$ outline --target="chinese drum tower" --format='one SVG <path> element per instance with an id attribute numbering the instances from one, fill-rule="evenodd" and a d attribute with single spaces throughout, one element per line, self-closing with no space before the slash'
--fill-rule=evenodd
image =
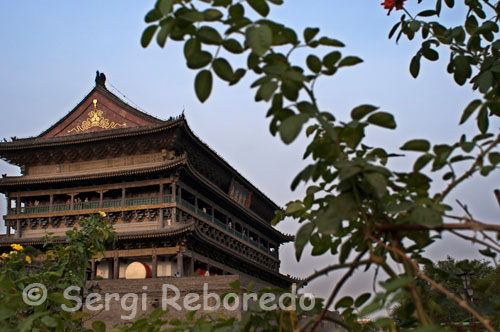
<path id="1" fill-rule="evenodd" d="M 278 251 L 280 245 L 293 239 L 271 227 L 270 221 L 279 207 L 241 175 L 193 133 L 183 115 L 163 121 L 136 109 L 106 89 L 104 74 L 97 75 L 95 88 L 69 113 L 37 137 L 24 138 L 0 143 L 0 158 L 21 168 L 21 176 L 3 176 L 0 180 L 0 190 L 7 198 L 7 213 L 4 217 L 7 234 L 0 237 L 0 250 L 7 250 L 11 243 L 41 247 L 41 238 L 51 231 L 58 241 L 64 241 L 64 232 L 78 225 L 82 217 L 103 211 L 117 233 L 118 240 L 114 247 L 107 250 L 102 260 L 92 260 L 88 280 L 111 282 L 132 278 L 206 277 L 237 276 L 241 279 L 252 280 L 261 285 L 288 287 L 293 280 L 279 273 L 280 261 Z"/>

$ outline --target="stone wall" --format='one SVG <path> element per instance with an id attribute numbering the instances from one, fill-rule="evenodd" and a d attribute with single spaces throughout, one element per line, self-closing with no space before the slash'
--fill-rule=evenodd
<path id="1" fill-rule="evenodd" d="M 223 276 L 166 278 L 128 280 L 124 279 L 112 280 L 95 280 L 87 282 L 87 288 L 90 292 L 86 292 L 83 307 L 83 311 L 91 313 L 94 317 L 84 323 L 88 328 L 94 320 L 100 320 L 107 324 L 108 329 L 117 324 L 122 324 L 128 319 L 135 320 L 155 310 L 165 304 L 168 310 L 166 318 L 176 318 L 183 319 L 189 311 L 184 306 L 184 301 L 197 295 L 190 295 L 186 298 L 186 294 L 197 294 L 200 298 L 189 305 L 194 306 L 200 304 L 203 309 L 204 303 L 204 284 L 207 289 L 207 293 L 214 293 L 220 296 L 231 290 L 229 283 L 240 279 L 238 275 L 227 275 Z M 230 317 L 241 318 L 241 303 L 233 310 L 228 310 L 222 306 L 214 312 Z M 173 288 L 178 288 L 180 297 L 175 301 L 182 309 L 178 310 L 171 304 L 174 300 L 175 292 Z M 211 308 L 215 303 L 215 299 L 209 296 L 206 301 L 207 305 Z M 101 296 L 100 300 L 96 300 L 96 292 Z M 133 307 L 136 307 L 136 313 L 133 319 Z M 90 305 L 90 309 L 87 305 L 92 301 L 97 301 Z M 103 309 L 95 310 L 99 305 Z M 107 293 L 108 301 L 104 301 Z M 136 294 L 137 300 L 131 294 Z M 202 313 L 201 308 L 197 314 Z M 171 303 L 167 302 L 170 298 Z"/>

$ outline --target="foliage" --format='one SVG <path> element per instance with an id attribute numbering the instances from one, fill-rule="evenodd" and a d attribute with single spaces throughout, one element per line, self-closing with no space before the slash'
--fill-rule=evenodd
<path id="1" fill-rule="evenodd" d="M 463 298 L 468 298 L 465 291 L 461 275 L 467 273 L 471 279 L 470 284 L 473 291 L 470 305 L 474 308 L 482 315 L 492 317 L 497 326 L 500 322 L 497 314 L 500 309 L 500 297 L 499 287 L 500 267 L 493 268 L 487 261 L 469 260 L 456 261 L 449 256 L 447 260 L 439 261 L 431 265 L 427 265 L 423 270 L 427 275 L 450 291 L 461 296 Z M 431 288 L 427 283 L 417 281 L 419 292 L 428 306 L 433 309 L 430 313 L 434 321 L 447 324 L 461 322 L 466 322 L 470 320 L 470 316 L 468 312 L 452 300 L 441 293 Z M 407 316 L 407 312 L 413 312 L 411 298 L 405 298 L 391 311 L 394 318 L 400 322 L 399 316 Z"/>
<path id="2" fill-rule="evenodd" d="M 389 35 L 399 40 L 403 35 L 412 40 L 420 30 L 423 40 L 421 48 L 410 63 L 410 73 L 417 78 L 422 57 L 432 62 L 439 58 L 438 47 L 446 47 L 451 55 L 447 69 L 459 86 L 469 82 L 482 97 L 471 102 L 463 112 L 461 124 L 476 114 L 478 132 L 463 136 L 456 142 L 439 144 L 422 137 L 406 142 L 400 150 L 418 154 L 411 171 L 388 168 L 388 159 L 397 155 L 378 147 L 372 147 L 365 143 L 366 130 L 370 125 L 390 130 L 397 128 L 394 116 L 371 105 L 361 105 L 353 109 L 349 119 L 338 120 L 317 100 L 314 87 L 318 79 L 333 76 L 339 71 L 362 62 L 359 57 L 343 54 L 338 50 L 345 45 L 336 39 L 321 35 L 319 28 L 309 27 L 300 32 L 269 18 L 271 7 L 283 4 L 283 0 L 198 0 L 159 0 L 144 20 L 149 24 L 140 40 L 144 48 L 155 38 L 159 46 L 164 47 L 168 39 L 183 43 L 187 67 L 198 71 L 194 84 L 197 97 L 203 102 L 211 95 L 214 76 L 234 86 L 249 71 L 258 78 L 250 85 L 255 91 L 255 102 L 267 102 L 271 135 L 278 135 L 285 144 L 291 144 L 303 131 L 310 140 L 303 157 L 312 162 L 292 180 L 292 190 L 303 182 L 308 186 L 304 198 L 288 203 L 284 211 L 278 211 L 274 224 L 287 216 L 295 218 L 302 224 L 295 241 L 296 255 L 299 261 L 307 244 L 312 245 L 312 255 L 338 254 L 340 263 L 326 267 L 306 279 L 310 281 L 335 269 L 348 269 L 332 291 L 321 314 L 308 326 L 295 326 L 293 330 L 314 330 L 332 303 L 342 312 L 344 323 L 354 330 L 362 329 L 357 320 L 410 296 L 414 309 L 403 318 L 405 328 L 438 329 L 431 314 L 432 310 L 418 292 L 418 280 L 425 281 L 457 303 L 463 301 L 427 275 L 419 265 L 429 263 L 424 254 L 425 248 L 440 238 L 439 232 L 449 232 L 469 241 L 476 241 L 463 230 L 476 230 L 484 236 L 482 255 L 493 257 L 500 251 L 498 241 L 486 233 L 500 228 L 475 220 L 464 208 L 465 217 L 452 211 L 446 198 L 455 188 L 473 175 L 487 176 L 497 169 L 500 162 L 498 147 L 500 135 L 489 128 L 490 119 L 499 116 L 500 41 L 495 39 L 498 28 L 497 18 L 500 5 L 486 0 L 464 0 L 468 9 L 463 26 L 447 28 L 439 23 L 443 0 L 437 0 L 434 8 L 412 15 L 404 8 L 405 1 L 384 1 L 384 8 L 406 11 Z M 389 277 L 379 282 L 382 287 L 368 302 L 350 298 L 336 299 L 337 293 L 358 267 L 373 267 L 384 270 Z M 223 53 L 246 58 L 246 67 L 235 69 Z M 396 322 L 389 317 L 381 317 L 374 322 L 377 327 L 395 330 Z M 473 315 L 490 331 L 494 330 L 487 319 L 465 303 L 464 308 Z M 431 177 L 442 176 L 444 187 L 431 186 Z M 271 321 L 262 329 L 274 330 L 279 322 Z M 454 0 L 444 0 L 447 7 L 454 8 Z M 305 63 L 293 55 L 298 52 L 304 56 Z M 397 273 L 394 265 L 400 265 L 404 273 Z M 326 56 L 318 56 L 327 48 Z"/>
<path id="3" fill-rule="evenodd" d="M 49 236 L 45 238 L 44 248 L 47 252 L 42 256 L 40 251 L 32 247 L 25 247 L 15 244 L 11 245 L 15 249 L 8 254 L 4 253 L 1 258 L 0 277 L 0 331 L 84 331 L 82 324 L 82 318 L 86 315 L 81 312 L 72 312 L 61 310 L 62 304 L 72 308 L 73 303 L 63 296 L 64 290 L 70 286 L 78 286 L 83 289 L 85 282 L 85 276 L 89 261 L 93 257 L 99 257 L 104 253 L 106 243 L 114 240 L 115 234 L 111 227 L 96 214 L 82 219 L 80 229 L 74 228 L 66 233 L 66 243 L 52 243 L 56 239 Z M 44 285 L 48 295 L 47 299 L 39 305 L 27 305 L 23 299 L 22 293 L 27 286 L 36 283 Z M 81 294 L 70 294 L 76 296 Z"/>

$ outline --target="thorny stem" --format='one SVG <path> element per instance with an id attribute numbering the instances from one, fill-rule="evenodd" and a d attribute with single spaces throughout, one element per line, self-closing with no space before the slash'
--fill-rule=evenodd
<path id="1" fill-rule="evenodd" d="M 332 271 L 339 269 L 350 267 L 356 267 L 360 265 L 364 265 L 369 263 L 372 261 L 368 259 L 366 260 L 354 261 L 350 263 L 340 264 L 336 264 L 328 266 L 320 270 L 316 271 L 312 274 L 300 282 L 297 286 L 298 290 L 304 286 L 311 281 L 317 278 L 318 277 L 325 275 Z"/>
<path id="2" fill-rule="evenodd" d="M 408 290 L 415 304 L 418 316 L 419 319 L 424 326 L 431 324 L 424 309 L 422 302 L 418 294 L 414 281 L 406 287 Z M 401 256 L 401 259 L 407 275 L 412 279 L 416 278 L 415 277 L 411 264 Z M 393 247 L 398 248 L 400 247 L 400 243 L 394 242 Z M 399 256 L 401 255 L 396 255 Z"/>
<path id="3" fill-rule="evenodd" d="M 309 332 L 313 332 L 321 321 L 322 321 L 330 306 L 338 293 L 344 284 L 351 276 L 357 266 L 353 265 L 347 272 L 340 280 L 337 284 L 327 301 L 321 313 L 315 320 L 313 324 L 309 330 Z M 361 259 L 367 251 L 367 248 L 357 255 L 353 262 L 357 262 L 361 260 Z"/>
<path id="4" fill-rule="evenodd" d="M 468 170 L 455 180 L 452 181 L 448 186 L 441 194 L 436 196 L 441 201 L 459 184 L 469 177 L 473 175 L 482 161 L 486 155 L 490 151 L 497 145 L 499 144 L 500 140 L 500 135 L 498 135 L 496 139 L 483 151 L 478 155 L 475 161 Z"/>

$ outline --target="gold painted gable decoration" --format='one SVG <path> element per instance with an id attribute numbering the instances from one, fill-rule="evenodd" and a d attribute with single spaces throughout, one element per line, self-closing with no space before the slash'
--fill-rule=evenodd
<path id="1" fill-rule="evenodd" d="M 73 132 L 77 133 L 84 132 L 94 127 L 98 127 L 104 129 L 112 129 L 124 127 L 128 125 L 125 123 L 119 123 L 111 122 L 103 116 L 103 111 L 97 109 L 97 99 L 94 99 L 93 102 L 94 106 L 94 110 L 93 110 L 88 113 L 89 117 L 86 120 L 82 121 L 81 125 L 78 125 L 68 131 L 69 134 Z"/>

